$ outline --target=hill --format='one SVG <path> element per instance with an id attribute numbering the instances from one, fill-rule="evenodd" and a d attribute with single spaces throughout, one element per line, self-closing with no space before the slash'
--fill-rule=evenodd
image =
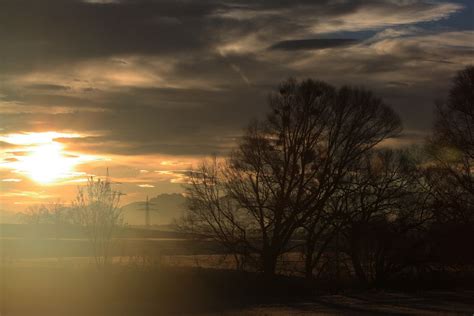
<path id="1" fill-rule="evenodd" d="M 150 206 L 150 221 L 151 225 L 167 225 L 171 224 L 173 220 L 180 217 L 184 213 L 185 207 L 185 199 L 183 195 L 178 193 L 173 193 L 171 194 L 161 194 L 149 200 Z M 130 225 L 145 225 L 145 201 L 138 201 L 126 205 L 122 207 L 124 221 Z"/>

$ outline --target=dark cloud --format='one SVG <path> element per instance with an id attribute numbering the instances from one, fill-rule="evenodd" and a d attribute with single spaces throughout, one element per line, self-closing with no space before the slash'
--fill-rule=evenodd
<path id="1" fill-rule="evenodd" d="M 268 93 L 288 77 L 302 79 L 310 77 L 336 85 L 365 85 L 399 113 L 405 126 L 404 135 L 386 142 L 386 146 L 401 146 L 421 142 L 432 127 L 434 100 L 445 97 L 454 73 L 472 61 L 474 34 L 472 30 L 472 2 L 416 0 L 178 0 L 0 0 L 0 148 L 1 178 L 22 182 L 0 182 L 4 192 L 3 205 L 19 210 L 27 203 L 56 198 L 72 200 L 79 180 L 86 175 L 105 175 L 108 169 L 128 201 L 146 198 L 144 194 L 181 191 L 182 170 L 187 170 L 204 155 L 229 152 L 250 120 L 266 115 Z M 78 173 L 59 185 L 43 186 L 34 182 L 16 166 L 31 153 L 32 145 L 13 145 L 5 142 L 9 133 L 47 132 L 63 132 L 54 140 L 64 147 L 64 157 L 85 160 L 74 168 Z M 462 25 L 451 22 L 462 14 L 465 21 Z M 153 184 L 155 188 L 140 189 L 137 184 Z"/>
<path id="2" fill-rule="evenodd" d="M 80 1 L 64 0 L 26 1 L 6 0 L 1 3 L 0 18 L 2 25 L 0 32 L 0 37 L 5 44 L 0 52 L 0 68 L 9 70 L 21 68 L 26 71 L 34 67 L 48 66 L 55 63 L 79 59 L 131 54 L 170 54 L 182 51 L 196 51 L 208 46 L 210 41 L 207 24 L 203 19 L 221 5 L 198 1 L 187 2 L 161 1 L 124 1 L 106 4 L 89 3 Z M 171 19 L 177 23 L 170 23 Z"/>
<path id="3" fill-rule="evenodd" d="M 269 34 L 261 35 L 270 38 L 287 37 L 324 23 L 328 19 L 332 19 L 329 25 L 336 27 L 345 23 L 344 15 L 377 9 L 381 15 L 385 12 L 393 14 L 398 12 L 400 16 L 433 10 L 437 5 L 428 1 L 333 1 L 329 0 L 317 1 L 263 1 L 197 0 L 175 1 L 168 0 L 152 1 L 148 0 L 108 1 L 50 0 L 2 0 L 0 14 L 0 38 L 4 44 L 0 53 L 0 72 L 29 71 L 36 68 L 49 67 L 54 64 L 107 56 L 136 55 L 174 55 L 205 54 L 223 41 L 228 42 L 264 29 Z M 314 48 L 341 45 L 346 40 L 331 39 L 317 41 L 313 40 L 304 42 L 292 41 L 280 43 L 282 49 L 290 49 L 294 47 L 305 47 Z M 384 23 L 379 20 L 370 22 L 380 26 Z M 234 19 L 235 15 L 246 20 L 241 21 Z"/>
<path id="4" fill-rule="evenodd" d="M 349 46 L 355 44 L 359 41 L 355 39 L 331 38 L 326 39 L 310 39 L 290 40 L 282 41 L 275 44 L 270 47 L 270 49 L 277 50 L 285 50 L 289 51 L 296 50 L 314 50 L 330 48 Z"/>
<path id="5" fill-rule="evenodd" d="M 400 81 L 390 81 L 386 83 L 388 84 L 386 85 L 399 87 L 401 86 L 402 87 L 410 86 L 410 84 L 406 82 Z"/>
<path id="6" fill-rule="evenodd" d="M 88 151 L 99 151 L 109 153 L 130 155 L 160 153 L 177 155 L 206 154 L 213 152 L 223 152 L 229 144 L 228 139 L 240 132 L 250 120 L 262 114 L 266 109 L 266 94 L 258 88 L 241 85 L 232 90 L 211 91 L 191 89 L 135 88 L 124 91 L 111 92 L 102 96 L 103 100 L 94 104 L 101 107 L 103 111 L 78 111 L 87 101 L 83 99 L 64 99 L 72 111 L 63 113 L 7 113 L 2 115 L 2 121 L 5 132 L 16 132 L 21 121 L 23 130 L 72 130 L 100 134 L 104 136 L 73 139 L 62 139 L 61 141 L 71 144 L 76 148 L 80 147 Z"/>
<path id="7" fill-rule="evenodd" d="M 33 90 L 53 91 L 59 91 L 70 90 L 70 87 L 61 85 L 53 84 L 33 84 L 25 87 L 25 88 Z"/>
<path id="8" fill-rule="evenodd" d="M 445 37 L 437 46 L 418 40 L 398 42 L 381 38 L 365 41 L 376 32 L 389 26 L 409 25 L 439 19 L 457 10 L 455 6 L 429 1 L 388 1 L 278 0 L 273 1 L 187 0 L 181 1 L 159 0 L 80 1 L 76 0 L 2 0 L 0 7 L 0 42 L 5 43 L 0 50 L 0 101 L 2 105 L 2 133 L 21 131 L 70 130 L 98 137 L 62 140 L 67 144 L 88 150 L 129 155 L 161 153 L 177 155 L 197 155 L 224 151 L 251 119 L 265 115 L 267 93 L 282 80 L 289 77 L 312 77 L 336 84 L 366 84 L 395 106 L 410 127 L 429 128 L 430 123 L 416 123 L 432 112 L 432 92 L 444 93 L 451 73 L 473 54 L 468 45 L 451 44 Z M 443 60 L 438 66 L 418 64 L 424 60 Z M 366 31 L 361 35 L 350 31 Z M 425 81 L 415 83 L 426 75 Z M 329 54 L 324 48 L 332 48 Z"/>

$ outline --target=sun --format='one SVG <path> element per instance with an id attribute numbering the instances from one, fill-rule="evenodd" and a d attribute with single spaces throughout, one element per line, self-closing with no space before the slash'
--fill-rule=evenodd
<path id="1" fill-rule="evenodd" d="M 42 184 L 52 184 L 57 183 L 77 177 L 83 174 L 74 170 L 77 165 L 96 159 L 94 157 L 70 152 L 65 149 L 63 144 L 57 141 L 58 138 L 75 138 L 80 137 L 76 134 L 71 134 L 52 132 L 44 132 L 42 133 L 30 133 L 12 134 L 0 137 L 0 141 L 4 141 L 11 144 L 17 145 L 22 148 L 14 152 L 13 155 L 7 163 L 3 163 L 3 166 L 11 169 L 17 173 L 22 174 L 36 182 Z"/>
<path id="2" fill-rule="evenodd" d="M 76 163 L 73 158 L 67 157 L 63 154 L 63 149 L 60 143 L 52 142 L 54 143 L 42 144 L 34 147 L 29 154 L 21 158 L 19 162 L 19 169 L 35 181 L 41 183 L 46 184 L 55 182 L 61 179 L 69 177 L 73 172 L 74 167 Z"/>

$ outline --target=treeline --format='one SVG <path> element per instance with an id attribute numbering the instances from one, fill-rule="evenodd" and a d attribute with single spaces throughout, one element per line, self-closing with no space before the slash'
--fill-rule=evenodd
<path id="1" fill-rule="evenodd" d="M 238 269 L 258 270 L 270 277 L 280 272 L 301 273 L 309 279 L 337 273 L 354 276 L 368 286 L 383 286 L 390 280 L 404 274 L 420 275 L 439 270 L 468 271 L 474 264 L 474 180 L 473 176 L 474 140 L 474 67 L 470 66 L 457 73 L 446 101 L 437 104 L 436 120 L 432 133 L 423 146 L 396 148 L 389 142 L 400 136 L 402 129 L 400 117 L 379 98 L 366 89 L 354 87 L 336 88 L 324 82 L 311 80 L 298 81 L 291 79 L 284 82 L 269 97 L 270 109 L 267 118 L 252 123 L 230 155 L 206 160 L 190 174 L 186 191 L 188 211 L 178 224 L 181 229 L 200 237 L 215 240 L 233 256 Z M 292 255 L 298 257 L 301 264 L 291 265 L 285 260 Z"/>

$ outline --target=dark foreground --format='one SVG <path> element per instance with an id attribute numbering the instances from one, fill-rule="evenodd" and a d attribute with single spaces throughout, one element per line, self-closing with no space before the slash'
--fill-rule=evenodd
<path id="1" fill-rule="evenodd" d="M 100 273 L 93 267 L 32 267 L 4 266 L 1 270 L 1 315 L 154 315 L 187 314 L 264 315 L 321 314 L 329 315 L 352 314 L 447 315 L 472 315 L 474 311 L 474 291 L 463 290 L 453 291 L 426 291 L 415 293 L 368 292 L 362 291 L 333 294 L 315 287 L 298 278 L 282 277 L 267 283 L 257 274 L 214 269 L 161 267 L 148 269 L 141 267 L 114 267 L 106 273 Z"/>

